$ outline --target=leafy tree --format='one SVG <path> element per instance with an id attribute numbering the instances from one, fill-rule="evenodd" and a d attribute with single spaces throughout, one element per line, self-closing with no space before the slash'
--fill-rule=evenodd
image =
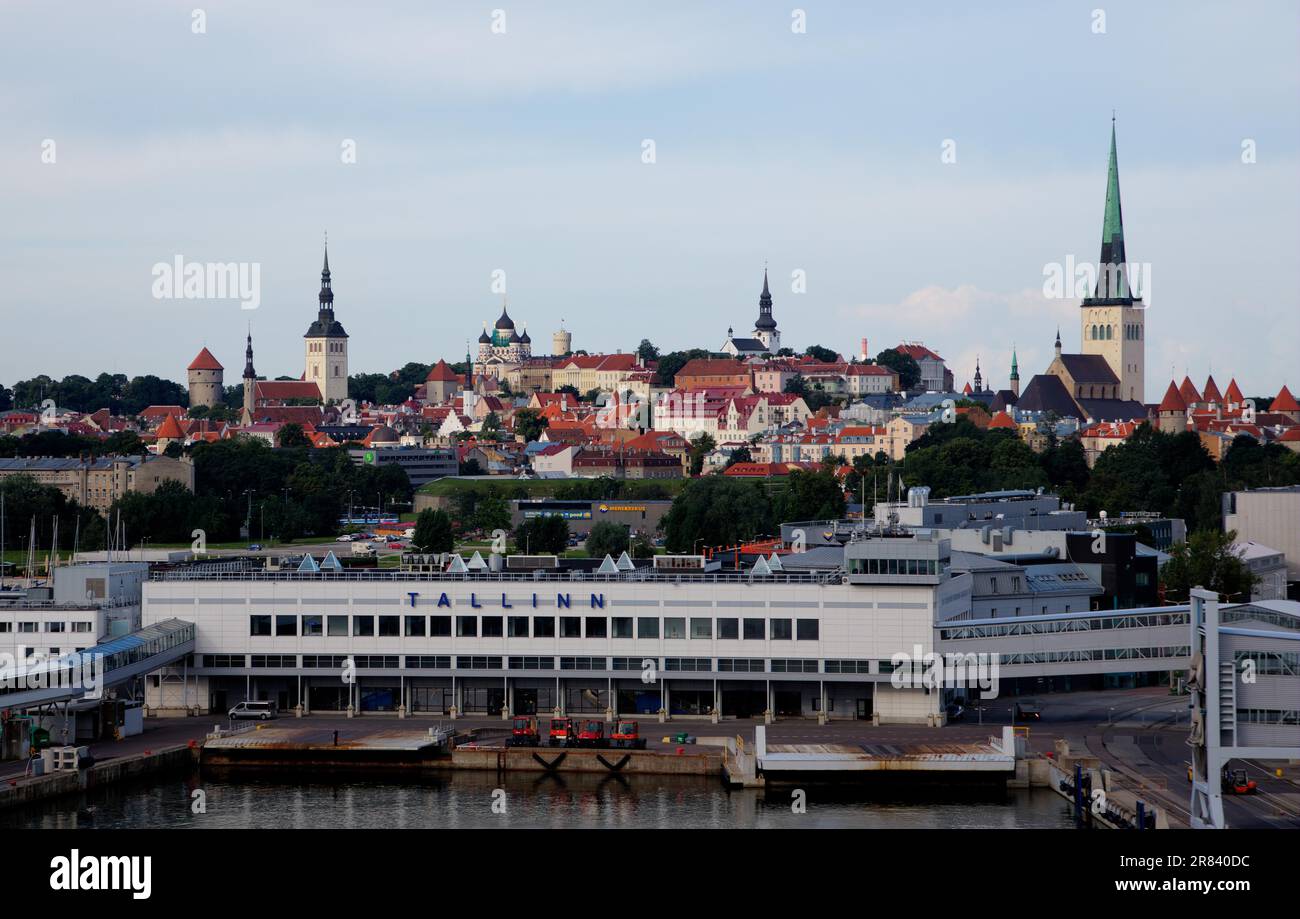
<path id="1" fill-rule="evenodd" d="M 281 426 L 278 432 L 278 442 L 280 447 L 308 447 L 312 445 L 300 424 L 291 422 Z"/>
<path id="2" fill-rule="evenodd" d="M 792 471 L 788 477 L 786 491 L 775 498 L 775 523 L 805 520 L 838 519 L 844 515 L 846 504 L 842 487 L 832 472 L 826 468 L 813 472 L 798 470 Z"/>
<path id="3" fill-rule="evenodd" d="M 540 410 L 529 408 L 523 408 L 515 412 L 513 421 L 515 434 L 522 437 L 525 442 L 530 442 L 538 440 L 543 432 L 549 425 L 549 420 L 541 415 Z"/>
<path id="4" fill-rule="evenodd" d="M 561 554 L 567 549 L 569 534 L 568 523 L 559 515 L 545 515 L 523 520 L 514 532 L 514 541 L 517 549 L 529 554 Z"/>
<path id="5" fill-rule="evenodd" d="M 705 457 L 716 448 L 716 443 L 713 437 L 705 432 L 701 432 L 691 439 L 688 453 L 689 459 L 689 475 L 698 477 L 702 471 Z"/>
<path id="6" fill-rule="evenodd" d="M 833 363 L 837 361 L 839 356 L 837 352 L 831 349 L 815 344 L 810 346 L 805 350 L 805 354 L 822 363 Z"/>
<path id="7" fill-rule="evenodd" d="M 458 474 L 462 476 L 479 476 L 484 474 L 481 466 L 476 458 L 471 458 L 459 464 Z"/>
<path id="8" fill-rule="evenodd" d="M 653 558 L 656 553 L 654 544 L 648 536 L 644 534 L 639 534 L 632 542 L 630 550 L 630 554 L 633 559 L 638 559 Z"/>
<path id="9" fill-rule="evenodd" d="M 910 390 L 919 385 L 921 380 L 921 371 L 918 363 L 914 358 L 895 349 L 884 349 L 876 357 L 876 363 L 889 368 L 897 373 L 899 377 L 899 386 L 902 391 Z"/>
<path id="10" fill-rule="evenodd" d="M 564 384 L 556 389 L 555 392 L 567 394 L 573 396 L 576 401 L 582 396 L 577 387 L 571 384 Z"/>
<path id="11" fill-rule="evenodd" d="M 455 541 L 451 518 L 445 510 L 426 508 L 417 517 L 414 536 L 412 540 L 413 544 L 424 552 L 435 553 L 452 552 Z"/>
<path id="12" fill-rule="evenodd" d="M 773 532 L 774 521 L 770 497 L 759 482 L 747 479 L 721 476 L 707 476 L 690 481 L 674 501 L 663 522 L 666 546 L 672 552 L 692 552 L 701 544 L 709 546 L 729 545 Z"/>
<path id="13" fill-rule="evenodd" d="M 728 458 L 725 468 L 729 468 L 737 463 L 749 463 L 753 462 L 752 454 L 748 447 L 742 446 L 732 451 Z"/>
<path id="14" fill-rule="evenodd" d="M 1185 600 L 1193 587 L 1201 587 L 1237 601 L 1249 600 L 1251 591 L 1258 579 L 1232 549 L 1237 533 L 1233 531 L 1201 530 L 1191 534 L 1188 539 L 1170 550 L 1170 559 L 1161 571 L 1167 598 Z"/>
<path id="15" fill-rule="evenodd" d="M 629 548 L 629 534 L 626 526 L 610 521 L 600 521 L 592 527 L 586 541 L 586 549 L 589 555 L 594 558 L 603 558 L 606 554 L 616 558 Z"/>
<path id="16" fill-rule="evenodd" d="M 802 396 L 807 395 L 807 386 L 805 378 L 800 374 L 796 373 L 787 381 L 783 392 Z"/>
<path id="17" fill-rule="evenodd" d="M 498 495 L 490 494 L 477 501 L 474 517 L 476 528 L 486 534 L 490 534 L 497 529 L 508 530 L 510 526 L 511 515 L 509 507 L 506 501 Z"/>
<path id="18" fill-rule="evenodd" d="M 648 339 L 642 339 L 638 347 L 636 352 L 641 359 L 648 364 L 657 360 L 660 356 L 659 349 L 652 344 Z"/>
<path id="19" fill-rule="evenodd" d="M 696 348 L 685 351 L 671 352 L 660 357 L 657 364 L 656 373 L 662 385 L 670 387 L 674 385 L 676 373 L 689 361 L 698 358 L 707 358 L 712 357 L 713 353 L 705 349 Z"/>

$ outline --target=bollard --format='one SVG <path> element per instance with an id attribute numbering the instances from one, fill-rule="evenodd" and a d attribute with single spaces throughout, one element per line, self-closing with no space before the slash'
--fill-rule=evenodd
<path id="1" fill-rule="evenodd" d="M 350 704 L 346 710 L 346 716 L 349 720 L 355 716 L 355 711 L 354 707 Z"/>
<path id="2" fill-rule="evenodd" d="M 658 720 L 661 724 L 667 722 L 667 713 L 665 709 L 662 708 L 658 710 Z"/>
<path id="3" fill-rule="evenodd" d="M 295 717 L 301 719 L 304 714 L 304 710 L 303 705 L 300 703 L 294 707 Z"/>
<path id="4" fill-rule="evenodd" d="M 407 715 L 406 705 L 400 705 L 397 710 L 397 714 L 399 719 L 405 719 Z"/>
<path id="5" fill-rule="evenodd" d="M 764 714 L 764 724 L 769 725 L 774 724 L 774 715 L 771 709 L 766 709 L 763 714 Z"/>
<path id="6" fill-rule="evenodd" d="M 453 704 L 449 709 L 449 716 L 452 721 L 457 720 L 458 716 L 458 708 Z"/>

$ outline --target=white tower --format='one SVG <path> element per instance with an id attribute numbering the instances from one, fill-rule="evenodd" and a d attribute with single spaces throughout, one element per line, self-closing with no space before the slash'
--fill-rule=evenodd
<path id="1" fill-rule="evenodd" d="M 348 363 L 347 352 L 348 336 L 341 324 L 334 319 L 333 298 L 327 248 L 326 246 L 321 281 L 318 317 L 305 334 L 305 375 L 307 382 L 316 383 L 324 403 L 341 402 L 348 397 Z"/>

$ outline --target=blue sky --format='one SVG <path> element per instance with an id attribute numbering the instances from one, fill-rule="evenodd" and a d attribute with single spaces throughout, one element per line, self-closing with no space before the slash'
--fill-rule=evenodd
<path id="1" fill-rule="evenodd" d="M 1058 323 L 1068 350 L 1079 348 L 1078 302 L 1042 298 L 1044 264 L 1098 256 L 1111 111 L 1116 110 L 1128 258 L 1151 264 L 1147 399 L 1158 400 L 1170 372 L 1237 378 L 1249 396 L 1296 385 L 1300 314 L 1300 21 L 1295 3 L 1007 3 L 983 12 L 963 3 L 804 3 L 806 34 L 791 31 L 792 3 L 485 3 L 107 2 L 58 5 L 10 0 L 1 8 L 0 195 L 8 219 L 0 223 L 0 381 L 106 370 L 184 378 L 184 366 L 205 343 L 237 378 L 249 319 L 262 374 L 301 374 L 303 333 L 314 315 L 322 233 L 329 230 L 337 315 L 350 332 L 352 371 L 388 371 L 408 361 L 454 360 L 500 310 L 491 272 L 504 269 L 512 314 L 543 352 L 562 318 L 579 349 L 630 350 L 645 336 L 664 349 L 720 346 L 728 326 L 751 328 L 766 260 L 784 344 L 854 351 L 864 335 L 873 353 L 904 338 L 923 341 L 947 357 L 961 385 L 978 355 L 991 382 L 1004 386 L 1013 342 L 1025 376 L 1045 369 Z M 175 258 L 261 264 L 261 307 L 244 312 L 235 301 L 153 300 L 151 266 Z M 192 32 L 192 9 L 206 12 L 206 34 Z M 642 163 L 642 140 L 655 141 L 656 163 Z M 505 34 L 491 31 L 493 9 L 505 10 Z M 790 291 L 794 270 L 806 272 L 807 292 Z M 356 163 L 341 162 L 344 140 L 356 141 Z M 1257 162 L 1242 163 L 1243 140 L 1254 140 Z M 41 162 L 44 140 L 55 140 L 56 162 Z M 947 139 L 956 142 L 956 163 L 940 161 Z M 1095 8 L 1105 9 L 1105 34 L 1093 33 Z"/>

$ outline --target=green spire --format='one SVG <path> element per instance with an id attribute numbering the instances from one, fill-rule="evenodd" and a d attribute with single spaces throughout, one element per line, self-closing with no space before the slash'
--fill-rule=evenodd
<path id="1" fill-rule="evenodd" d="M 1117 160 L 1116 127 L 1112 117 L 1112 133 L 1109 153 L 1108 174 L 1102 236 L 1101 253 L 1099 261 L 1097 285 L 1092 300 L 1133 302 L 1127 279 L 1126 256 L 1122 220 L 1122 212 Z"/>
<path id="2" fill-rule="evenodd" d="M 1018 366 L 1016 353 L 1013 347 L 1013 355 L 1011 365 L 1010 379 L 1015 380 L 1019 380 Z"/>

